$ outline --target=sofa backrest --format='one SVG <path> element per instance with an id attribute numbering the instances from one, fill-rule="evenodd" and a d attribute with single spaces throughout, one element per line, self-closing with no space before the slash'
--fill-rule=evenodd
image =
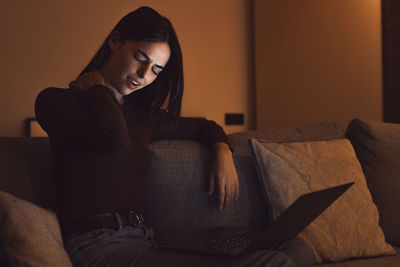
<path id="1" fill-rule="evenodd" d="M 0 190 L 10 193 L 18 197 L 32 202 L 46 208 L 53 210 L 55 206 L 54 203 L 54 185 L 52 175 L 52 161 L 50 145 L 48 138 L 38 137 L 31 138 L 13 137 L 0 137 Z"/>
<path id="2" fill-rule="evenodd" d="M 241 179 L 241 199 L 230 209 L 224 212 L 217 209 L 217 195 L 209 196 L 207 192 L 213 155 L 205 145 L 194 141 L 172 140 L 157 141 L 150 145 L 153 157 L 153 166 L 145 183 L 145 212 L 146 223 L 154 227 L 157 236 L 162 237 L 164 233 L 172 233 L 210 228 L 215 226 L 228 225 L 242 226 L 256 224 L 265 224 L 266 218 L 261 197 L 255 177 L 255 170 L 238 167 L 238 172 Z M 0 190 L 10 193 L 22 199 L 30 201 L 40 206 L 54 210 L 55 196 L 55 187 L 52 175 L 52 162 L 50 142 L 48 138 L 22 138 L 0 137 Z M 241 161 L 240 156 L 235 158 L 236 166 Z"/>
<path id="3" fill-rule="evenodd" d="M 153 163 L 149 175 L 145 183 L 145 217 L 146 223 L 154 228 L 157 237 L 161 237 L 165 234 L 172 234 L 184 231 L 196 231 L 218 226 L 261 226 L 268 223 L 267 213 L 257 179 L 257 173 L 247 148 L 248 138 L 255 138 L 275 142 L 326 140 L 344 137 L 344 128 L 333 123 L 320 123 L 296 128 L 237 133 L 229 135 L 230 144 L 234 151 L 233 155 L 240 182 L 240 193 L 239 200 L 235 202 L 228 211 L 220 211 L 217 207 L 217 195 L 209 196 L 207 190 L 213 156 L 210 150 L 201 143 L 191 141 L 175 140 L 167 140 L 155 142 L 150 145 Z M 0 190 L 5 191 L 46 208 L 54 209 L 54 183 L 52 177 L 52 161 L 50 144 L 48 138 L 18 138 L 0 137 Z"/>
<path id="4" fill-rule="evenodd" d="M 324 122 L 293 128 L 275 128 L 263 131 L 256 131 L 236 133 L 228 135 L 230 145 L 234 152 L 233 156 L 240 183 L 240 197 L 228 211 L 218 211 L 216 196 L 210 197 L 207 193 L 208 180 L 213 157 L 211 152 L 202 144 L 190 141 L 172 140 L 161 141 L 151 144 L 153 162 L 151 171 L 146 183 L 145 201 L 148 213 L 145 217 L 147 221 L 153 228 L 159 237 L 165 234 L 173 234 L 185 231 L 197 231 L 219 226 L 263 226 L 268 223 L 267 212 L 259 185 L 256 170 L 248 150 L 248 138 L 263 139 L 268 142 L 289 142 L 339 139 L 344 137 L 344 127 L 331 122 Z"/>
<path id="5" fill-rule="evenodd" d="M 144 197 L 146 210 L 145 217 L 148 223 L 154 230 L 157 237 L 162 238 L 184 232 L 194 232 L 220 226 L 265 226 L 268 221 L 254 167 L 249 162 L 243 163 L 241 155 L 233 155 L 240 182 L 240 192 L 239 199 L 226 211 L 218 210 L 217 192 L 211 196 L 207 195 L 213 157 L 212 152 L 204 145 L 198 142 L 178 140 L 166 140 L 153 143 L 150 146 L 152 153 L 152 167 L 146 182 Z"/>

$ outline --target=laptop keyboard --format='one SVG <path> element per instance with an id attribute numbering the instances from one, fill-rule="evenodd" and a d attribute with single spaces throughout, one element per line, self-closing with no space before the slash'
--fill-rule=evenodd
<path id="1" fill-rule="evenodd" d="M 249 246 L 251 242 L 258 238 L 260 233 L 264 230 L 261 229 L 255 229 L 257 230 L 253 230 L 239 233 L 236 235 L 228 238 L 222 239 L 209 240 L 209 241 L 200 245 L 201 248 L 212 250 L 224 253 L 231 251 L 236 251 Z"/>

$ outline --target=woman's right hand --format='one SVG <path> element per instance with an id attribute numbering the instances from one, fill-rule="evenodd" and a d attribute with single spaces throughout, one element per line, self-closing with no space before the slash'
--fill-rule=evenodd
<path id="1" fill-rule="evenodd" d="M 92 71 L 94 72 L 89 72 L 85 73 L 78 77 L 76 81 L 71 82 L 71 86 L 79 89 L 83 91 L 85 91 L 89 88 L 95 85 L 105 85 L 105 81 L 103 75 L 98 71 Z"/>

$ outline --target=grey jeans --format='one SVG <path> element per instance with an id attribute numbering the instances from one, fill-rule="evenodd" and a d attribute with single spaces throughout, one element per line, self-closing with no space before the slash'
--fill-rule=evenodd
<path id="1" fill-rule="evenodd" d="M 311 248 L 306 242 L 299 238 L 296 238 L 284 244 L 277 250 L 262 250 L 233 257 L 212 256 L 199 254 L 159 249 L 153 238 L 153 230 L 143 225 L 131 226 L 121 226 L 118 230 L 108 229 L 101 229 L 68 238 L 65 243 L 66 250 L 67 250 L 75 267 L 85 267 L 89 266 L 100 267 L 157 266 L 185 266 L 192 267 L 203 266 L 207 267 L 218 266 L 236 266 L 240 267 L 249 266 L 266 266 L 271 267 L 275 266 L 290 267 L 299 266 L 303 267 L 314 266 L 315 258 Z"/>

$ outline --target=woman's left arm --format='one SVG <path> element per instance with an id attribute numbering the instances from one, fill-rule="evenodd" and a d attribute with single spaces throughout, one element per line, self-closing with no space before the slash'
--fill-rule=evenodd
<path id="1" fill-rule="evenodd" d="M 214 160 L 209 185 L 209 195 L 218 190 L 218 205 L 221 210 L 225 210 L 229 208 L 233 200 L 237 200 L 239 193 L 239 185 L 238 178 L 232 156 L 232 152 L 229 146 L 227 137 L 221 126 L 213 121 L 201 118 L 168 117 L 164 112 L 160 114 L 153 114 L 152 123 L 153 134 L 152 135 L 152 141 L 164 139 L 186 139 L 199 141 L 209 146 L 214 151 Z"/>
<path id="2" fill-rule="evenodd" d="M 228 209 L 231 204 L 233 200 L 237 200 L 239 195 L 239 183 L 238 178 L 234 164 L 232 156 L 232 152 L 230 148 L 226 143 L 222 142 L 217 142 L 213 147 L 215 155 L 214 164 L 212 169 L 210 182 L 209 185 L 209 194 L 213 194 L 216 186 L 218 190 L 219 209 L 224 210 Z"/>

